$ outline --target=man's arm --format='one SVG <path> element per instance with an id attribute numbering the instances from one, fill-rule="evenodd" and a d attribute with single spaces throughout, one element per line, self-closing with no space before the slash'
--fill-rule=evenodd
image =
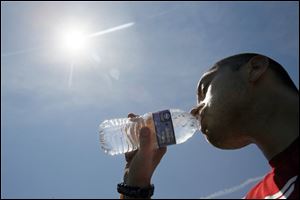
<path id="1" fill-rule="evenodd" d="M 125 154 L 126 163 L 124 175 L 124 182 L 128 187 L 151 188 L 151 179 L 154 172 L 157 166 L 166 152 L 167 148 L 166 147 L 160 148 L 155 148 L 155 139 L 156 141 L 155 133 L 151 132 L 149 128 L 143 127 L 139 133 L 139 142 L 140 148 L 134 152 L 130 152 Z M 133 114 L 129 114 L 128 117 L 132 118 L 137 116 Z M 125 198 L 127 197 L 121 194 L 120 198 Z"/>

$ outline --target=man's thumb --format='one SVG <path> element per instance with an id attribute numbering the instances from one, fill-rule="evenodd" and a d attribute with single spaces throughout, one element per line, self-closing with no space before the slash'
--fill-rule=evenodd
<path id="1" fill-rule="evenodd" d="M 151 133 L 149 128 L 148 127 L 144 127 L 142 128 L 141 128 L 139 136 L 140 148 L 142 150 L 144 150 L 150 148 L 151 142 L 151 135 L 150 135 Z"/>

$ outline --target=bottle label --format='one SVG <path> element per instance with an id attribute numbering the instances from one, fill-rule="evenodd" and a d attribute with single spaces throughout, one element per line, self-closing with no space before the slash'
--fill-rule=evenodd
<path id="1" fill-rule="evenodd" d="M 160 147 L 162 147 L 173 144 L 176 144 L 175 134 L 174 131 L 173 124 L 170 111 L 168 110 L 164 110 L 162 111 L 156 112 L 152 114 L 155 127 L 156 135 L 159 148 Z"/>

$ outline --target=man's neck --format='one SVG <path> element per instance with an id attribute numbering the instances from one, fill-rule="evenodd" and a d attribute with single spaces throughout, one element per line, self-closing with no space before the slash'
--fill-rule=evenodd
<path id="1" fill-rule="evenodd" d="M 265 156 L 269 161 L 275 156 L 286 149 L 299 135 L 299 98 L 285 99 L 283 106 L 282 104 L 272 108 L 273 110 L 268 114 L 271 116 L 265 116 L 269 118 L 264 125 L 260 127 L 259 134 L 255 135 L 254 141 L 261 150 Z"/>

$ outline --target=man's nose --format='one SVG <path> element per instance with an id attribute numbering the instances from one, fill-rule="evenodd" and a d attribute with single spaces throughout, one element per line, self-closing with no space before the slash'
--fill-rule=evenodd
<path id="1" fill-rule="evenodd" d="M 201 109 L 204 107 L 204 103 L 200 103 L 199 105 L 194 107 L 190 110 L 190 114 L 196 117 Z"/>
<path id="2" fill-rule="evenodd" d="M 191 115 L 196 116 L 198 111 L 198 108 L 197 107 L 193 107 L 190 112 Z"/>
<path id="3" fill-rule="evenodd" d="M 204 102 L 201 102 L 200 104 L 194 107 L 190 110 L 191 116 L 192 114 L 195 118 L 199 113 L 199 112 L 204 106 L 205 105 Z"/>

